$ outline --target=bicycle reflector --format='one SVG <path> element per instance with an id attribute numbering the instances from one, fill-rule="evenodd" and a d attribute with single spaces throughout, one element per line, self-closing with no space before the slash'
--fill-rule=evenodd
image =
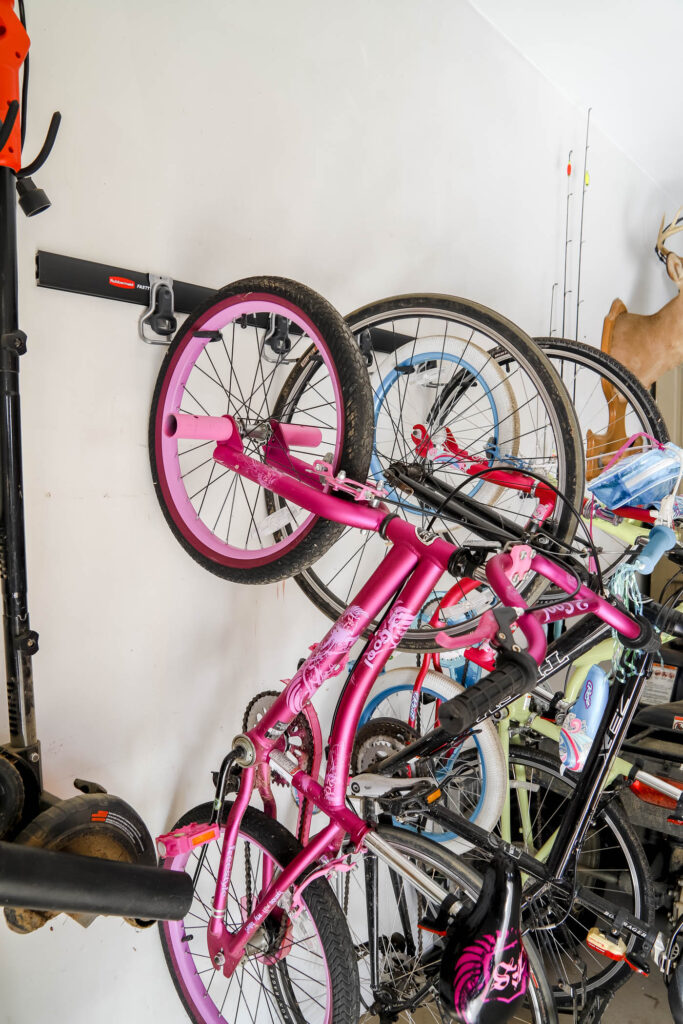
<path id="1" fill-rule="evenodd" d="M 520 917 L 521 880 L 517 867 L 509 859 L 499 856 L 486 871 L 479 900 L 472 906 L 466 906 L 457 915 L 449 926 L 441 964 L 439 994 L 446 1019 L 464 1024 L 504 1024 L 515 1012 L 524 998 L 528 983 L 528 960 L 521 940 Z"/>

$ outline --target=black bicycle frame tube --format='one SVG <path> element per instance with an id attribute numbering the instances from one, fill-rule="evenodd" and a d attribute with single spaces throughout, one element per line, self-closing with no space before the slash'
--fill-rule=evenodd
<path id="1" fill-rule="evenodd" d="M 514 860 L 520 871 L 544 885 L 564 889 L 562 882 L 553 876 L 550 866 L 516 846 L 505 842 L 494 832 L 488 832 L 457 813 L 438 803 L 426 804 L 420 813 L 427 814 L 435 822 L 479 850 L 493 854 L 501 851 Z M 626 912 L 622 908 L 584 887 L 576 889 L 575 898 L 580 905 L 608 922 L 614 922 L 618 916 L 621 926 L 628 932 L 642 939 L 646 938 L 651 930 L 646 922 Z M 524 900 L 522 909 L 533 900 L 533 894 Z M 407 795 L 406 802 L 412 799 Z"/>
<path id="2" fill-rule="evenodd" d="M 9 168 L 0 166 L 0 465 L 2 480 L 0 518 L 0 574 L 2 579 L 3 631 L 4 639 L 10 735 L 10 745 L 32 768 L 40 785 L 41 779 L 40 755 L 36 729 L 31 658 L 37 647 L 37 636 L 30 631 L 28 609 L 23 497 L 19 380 L 19 363 L 26 341 L 18 331 L 18 311 L 15 173 Z"/>
<path id="3" fill-rule="evenodd" d="M 619 752 L 622 740 L 637 710 L 640 696 L 652 663 L 652 654 L 639 652 L 639 664 L 636 671 L 628 675 L 623 684 L 615 680 L 611 684 L 608 703 L 593 740 L 584 766 L 578 777 L 576 787 L 566 815 L 562 819 L 548 858 L 548 867 L 555 878 L 562 878 L 569 864 L 580 849 L 591 822 L 613 762 Z"/>
<path id="4" fill-rule="evenodd" d="M 438 803 L 425 804 L 421 812 L 481 850 L 502 850 L 517 862 L 519 869 L 542 882 L 560 886 L 568 867 L 579 852 L 592 821 L 613 762 L 620 749 L 622 741 L 638 708 L 638 702 L 652 662 L 653 654 L 639 651 L 639 663 L 623 684 L 615 680 L 611 685 L 608 703 L 591 746 L 585 766 L 579 775 L 576 787 L 556 834 L 546 863 L 541 863 L 535 858 Z M 444 746 L 448 736 L 444 728 L 439 728 L 385 761 L 377 770 L 383 775 L 388 764 L 391 771 L 405 764 L 419 752 L 425 757 Z M 614 921 L 618 908 L 581 886 L 575 893 L 581 904 L 609 921 Z M 622 924 L 628 931 L 644 939 L 648 934 L 648 924 L 630 915 L 625 915 Z M 391 812 L 400 814 L 400 804 L 404 802 L 407 814 L 411 812 L 411 797 L 409 793 L 403 801 L 396 799 Z M 580 623 L 584 640 L 595 628 L 595 623 L 587 619 Z M 566 640 L 570 631 L 560 640 Z"/>
<path id="5" fill-rule="evenodd" d="M 597 616 L 592 614 L 580 619 L 572 625 L 559 637 L 548 645 L 545 659 L 539 666 L 539 672 L 537 682 L 541 682 L 553 675 L 579 658 L 585 653 L 610 635 L 611 627 Z"/>

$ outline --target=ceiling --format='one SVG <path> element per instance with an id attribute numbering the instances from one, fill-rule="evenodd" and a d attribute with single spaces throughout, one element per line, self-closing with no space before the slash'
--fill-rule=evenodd
<path id="1" fill-rule="evenodd" d="M 469 1 L 505 38 L 548 79 L 579 106 L 592 108 L 591 123 L 595 124 L 669 195 L 672 206 L 683 205 L 683 131 L 680 126 L 681 112 L 680 87 L 676 85 L 675 57 L 683 32 L 683 4 L 678 0 L 579 0 L 564 4 L 554 0 L 473 0 Z"/>

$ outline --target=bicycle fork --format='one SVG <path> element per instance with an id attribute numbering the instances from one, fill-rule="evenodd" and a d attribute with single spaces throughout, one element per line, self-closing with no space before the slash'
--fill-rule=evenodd
<path id="1" fill-rule="evenodd" d="M 367 824 L 346 808 L 328 809 L 332 823 L 310 840 L 297 856 L 275 876 L 273 862 L 264 856 L 260 891 L 253 907 L 244 909 L 246 916 L 239 930 L 230 932 L 225 922 L 228 895 L 239 828 L 253 789 L 254 769 L 248 768 L 243 771 L 239 792 L 227 818 L 207 937 L 208 951 L 213 967 L 229 977 L 244 957 L 260 947 L 258 932 L 268 917 L 278 906 L 292 917 L 300 911 L 299 896 L 306 885 L 315 877 L 334 871 L 340 864 L 329 859 L 339 848 L 344 837 L 350 831 L 347 816 L 356 822 L 354 847 L 359 850 L 363 847 L 397 874 L 408 881 L 422 896 L 450 915 L 460 910 L 461 902 L 410 860 L 375 833 L 367 829 Z M 318 862 L 322 862 L 322 871 L 309 871 Z M 283 758 L 278 758 L 278 773 L 283 771 Z M 343 824 L 335 820 L 344 817 Z"/>

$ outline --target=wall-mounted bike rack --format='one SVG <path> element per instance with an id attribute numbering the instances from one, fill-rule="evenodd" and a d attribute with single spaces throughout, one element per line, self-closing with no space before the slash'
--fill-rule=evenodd
<path id="1" fill-rule="evenodd" d="M 168 345 L 177 327 L 176 313 L 189 313 L 214 293 L 215 289 L 175 280 L 172 277 L 142 272 L 40 250 L 36 253 L 36 282 L 42 287 L 136 304 L 146 307 L 139 320 L 140 335 L 146 343 Z"/>

